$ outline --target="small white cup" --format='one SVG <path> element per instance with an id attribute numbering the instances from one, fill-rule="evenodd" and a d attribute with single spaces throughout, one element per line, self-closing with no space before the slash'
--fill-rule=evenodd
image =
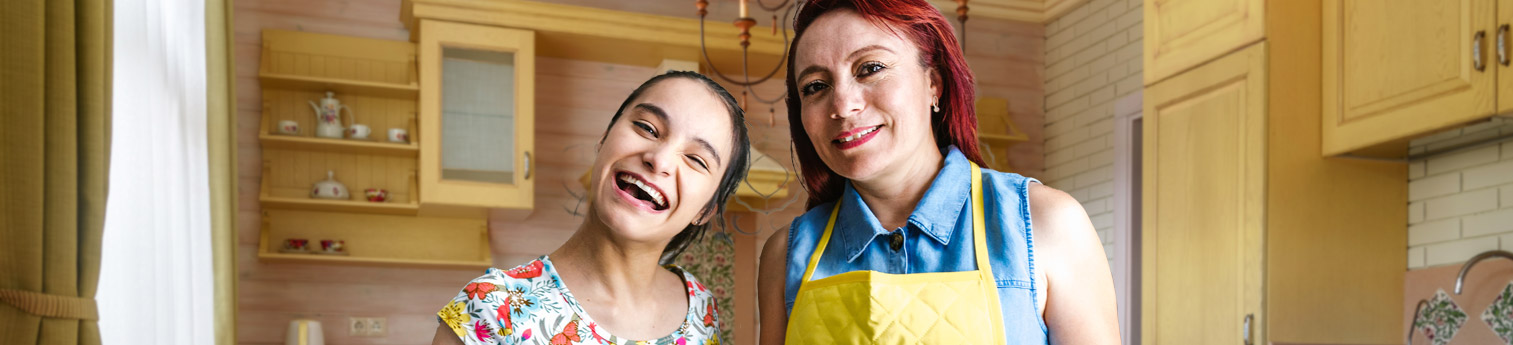
<path id="1" fill-rule="evenodd" d="M 299 133 L 299 126 L 297 122 L 292 120 L 283 120 L 279 122 L 276 131 L 281 134 L 293 135 Z"/>
<path id="2" fill-rule="evenodd" d="M 389 142 L 398 143 L 407 143 L 409 140 L 407 132 L 405 129 L 397 128 L 390 128 L 388 132 L 387 138 Z"/>
<path id="3" fill-rule="evenodd" d="M 349 128 L 347 130 L 348 138 L 353 139 L 367 139 L 371 132 L 371 130 L 368 126 L 360 124 L 354 124 Z"/>

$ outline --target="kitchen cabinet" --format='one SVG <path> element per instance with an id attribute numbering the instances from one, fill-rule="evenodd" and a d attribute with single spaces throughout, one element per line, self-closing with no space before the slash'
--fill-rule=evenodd
<path id="1" fill-rule="evenodd" d="M 534 74 L 535 44 L 533 31 L 423 19 L 419 26 L 420 137 L 419 170 L 420 202 L 428 207 L 531 209 L 534 205 Z"/>
<path id="2" fill-rule="evenodd" d="M 1283 342 L 1356 344 L 1397 342 L 1402 338 L 1402 264 L 1406 259 L 1406 166 L 1397 162 L 1334 159 L 1321 156 L 1321 10 L 1316 2 L 1283 1 L 1267 3 L 1265 38 L 1146 87 L 1143 107 L 1141 253 L 1141 344 L 1243 344 L 1246 338 L 1257 344 Z"/>
<path id="3" fill-rule="evenodd" d="M 1429 1 L 1394 3 L 1389 6 L 1373 1 L 1330 0 L 1323 3 L 1323 60 L 1324 106 L 1322 155 L 1401 156 L 1409 139 L 1492 115 L 1496 107 L 1513 109 L 1513 97 L 1498 99 L 1500 95 L 1513 95 L 1512 73 L 1497 74 L 1509 67 L 1497 61 L 1496 48 L 1507 33 L 1497 31 L 1498 13 L 1492 0 Z M 1513 5 L 1505 5 L 1501 11 L 1513 11 Z"/>
<path id="4" fill-rule="evenodd" d="M 1144 58 L 1144 84 L 1149 85 L 1258 41 L 1262 38 L 1266 16 L 1263 0 L 1145 0 L 1143 5 L 1145 34 L 1143 42 Z"/>

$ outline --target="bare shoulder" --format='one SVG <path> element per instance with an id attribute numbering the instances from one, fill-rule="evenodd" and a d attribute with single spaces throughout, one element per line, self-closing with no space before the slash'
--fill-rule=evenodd
<path id="1" fill-rule="evenodd" d="M 1030 183 L 1028 195 L 1032 220 L 1032 231 L 1037 247 L 1042 246 L 1058 247 L 1092 238 L 1094 243 L 1100 243 L 1087 214 L 1079 201 L 1063 191 L 1037 183 Z"/>
<path id="2" fill-rule="evenodd" d="M 759 260 L 759 287 L 764 290 L 758 293 L 764 297 L 771 293 L 780 301 L 787 273 L 788 235 L 789 230 L 785 228 L 774 233 L 767 238 L 761 252 Z"/>

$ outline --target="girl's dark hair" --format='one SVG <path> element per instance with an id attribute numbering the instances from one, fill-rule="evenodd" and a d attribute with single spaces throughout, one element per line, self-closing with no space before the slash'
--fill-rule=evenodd
<path id="1" fill-rule="evenodd" d="M 699 73 L 687 71 L 670 71 L 651 78 L 636 88 L 626 99 L 614 114 L 600 142 L 601 145 L 612 128 L 624 112 L 644 91 L 665 80 L 676 78 L 682 78 L 699 81 L 722 100 L 729 114 L 733 128 L 733 151 L 714 195 L 700 212 L 715 210 L 713 218 L 701 225 L 690 224 L 673 238 L 663 251 L 660 264 L 670 264 L 694 242 L 700 239 L 707 228 L 717 222 L 723 227 L 724 223 L 723 215 L 726 209 L 726 201 L 733 195 L 747 175 L 749 167 L 749 140 L 744 120 L 744 112 L 730 93 L 714 81 Z"/>
<path id="2" fill-rule="evenodd" d="M 806 0 L 800 7 L 794 21 L 794 37 L 791 41 L 787 63 L 787 111 L 794 150 L 800 167 L 801 183 L 808 193 L 806 209 L 840 198 L 847 180 L 828 167 L 821 159 L 802 125 L 801 101 L 795 74 L 799 43 L 811 24 L 822 15 L 836 9 L 851 9 L 874 24 L 887 29 L 916 45 L 920 55 L 920 64 L 937 72 L 941 80 L 942 94 L 938 100 L 940 111 L 931 114 L 932 131 L 938 148 L 943 149 L 954 144 L 967 159 L 980 165 L 986 166 L 979 150 L 976 129 L 974 78 L 948 21 L 934 6 L 924 0 Z"/>

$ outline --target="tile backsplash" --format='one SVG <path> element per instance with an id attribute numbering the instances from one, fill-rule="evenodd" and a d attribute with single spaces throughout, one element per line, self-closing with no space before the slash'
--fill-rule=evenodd
<path id="1" fill-rule="evenodd" d="M 1494 145 L 1488 145 L 1442 154 L 1408 164 L 1409 186 L 1408 222 L 1409 228 L 1407 268 L 1412 269 L 1463 262 L 1478 253 L 1493 249 L 1513 250 L 1513 140 Z M 1443 132 L 1412 141 L 1409 152 L 1415 154 L 1513 134 L 1513 120 L 1496 119 Z"/>

